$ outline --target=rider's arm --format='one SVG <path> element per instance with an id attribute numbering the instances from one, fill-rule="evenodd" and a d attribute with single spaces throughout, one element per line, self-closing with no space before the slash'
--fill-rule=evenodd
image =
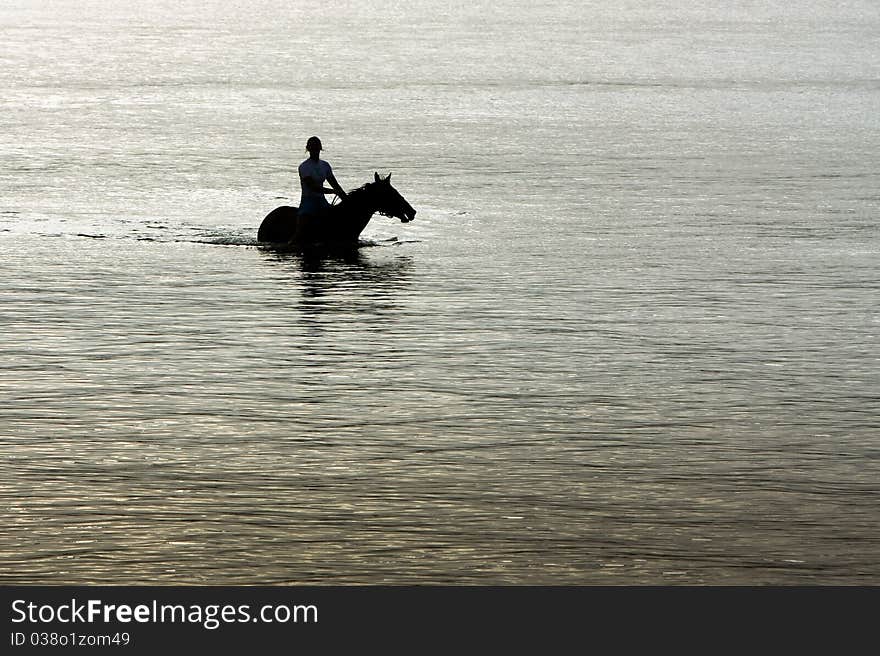
<path id="1" fill-rule="evenodd" d="M 345 199 L 347 196 L 347 194 L 338 182 L 335 177 L 331 172 L 327 178 L 328 183 L 332 186 L 332 190 L 327 190 L 325 189 L 324 193 L 334 193 L 338 195 L 341 199 Z"/>

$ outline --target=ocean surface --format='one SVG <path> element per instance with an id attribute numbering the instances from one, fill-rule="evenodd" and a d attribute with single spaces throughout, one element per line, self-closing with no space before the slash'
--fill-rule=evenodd
<path id="1" fill-rule="evenodd" d="M 0 584 L 880 584 L 880 6 L 873 0 L 658 1 L 328 2 L 182 0 L 2 0 L 0 18 Z M 267 211 L 298 200 L 297 166 L 311 135 L 320 135 L 337 178 L 349 190 L 386 173 L 419 214 L 412 224 L 375 216 L 356 252 L 342 256 L 305 256 L 258 246 L 255 232 Z"/>

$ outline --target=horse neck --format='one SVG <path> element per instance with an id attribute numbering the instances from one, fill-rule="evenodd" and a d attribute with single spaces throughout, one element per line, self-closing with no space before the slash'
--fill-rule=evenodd
<path id="1" fill-rule="evenodd" d="M 362 218 L 369 219 L 378 210 L 378 205 L 365 186 L 354 190 L 349 193 L 344 205 L 347 207 L 349 213 Z"/>

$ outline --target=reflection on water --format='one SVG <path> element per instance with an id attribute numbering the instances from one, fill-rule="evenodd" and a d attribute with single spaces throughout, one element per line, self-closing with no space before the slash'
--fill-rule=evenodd
<path id="1" fill-rule="evenodd" d="M 290 283 L 297 291 L 298 297 L 295 302 L 299 320 L 319 332 L 325 320 L 336 314 L 341 320 L 357 318 L 362 322 L 377 322 L 383 317 L 391 318 L 397 308 L 394 297 L 405 290 L 413 264 L 411 256 L 388 257 L 384 253 L 380 260 L 374 254 L 366 255 L 363 248 L 351 248 L 328 252 L 313 249 L 294 253 L 264 250 L 265 259 L 283 276 L 288 274 Z"/>
<path id="2" fill-rule="evenodd" d="M 335 286 L 360 287 L 369 295 L 372 289 L 380 294 L 385 294 L 389 287 L 405 284 L 406 273 L 412 268 L 413 262 L 411 256 L 401 256 L 379 259 L 375 259 L 365 253 L 366 248 L 355 247 L 329 251 L 324 251 L 311 249 L 304 252 L 287 252 L 269 249 L 261 249 L 267 261 L 282 269 L 289 268 L 292 274 L 291 280 L 305 283 L 303 291 L 304 295 L 321 296 Z"/>

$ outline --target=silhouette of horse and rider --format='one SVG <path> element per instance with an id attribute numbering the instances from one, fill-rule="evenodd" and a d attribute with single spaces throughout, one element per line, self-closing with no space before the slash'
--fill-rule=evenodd
<path id="1" fill-rule="evenodd" d="M 360 234 L 375 213 L 399 219 L 405 223 L 414 220 L 416 211 L 391 184 L 391 175 L 382 178 L 375 172 L 373 181 L 347 193 L 337 181 L 328 162 L 320 158 L 322 143 L 318 137 L 314 136 L 308 139 L 306 146 L 309 156 L 298 168 L 301 187 L 301 199 L 298 207 L 282 206 L 271 211 L 264 219 L 258 230 L 258 241 L 303 246 L 322 244 L 327 245 L 356 245 Z M 341 202 L 331 205 L 326 199 L 327 194 L 335 194 Z"/>

